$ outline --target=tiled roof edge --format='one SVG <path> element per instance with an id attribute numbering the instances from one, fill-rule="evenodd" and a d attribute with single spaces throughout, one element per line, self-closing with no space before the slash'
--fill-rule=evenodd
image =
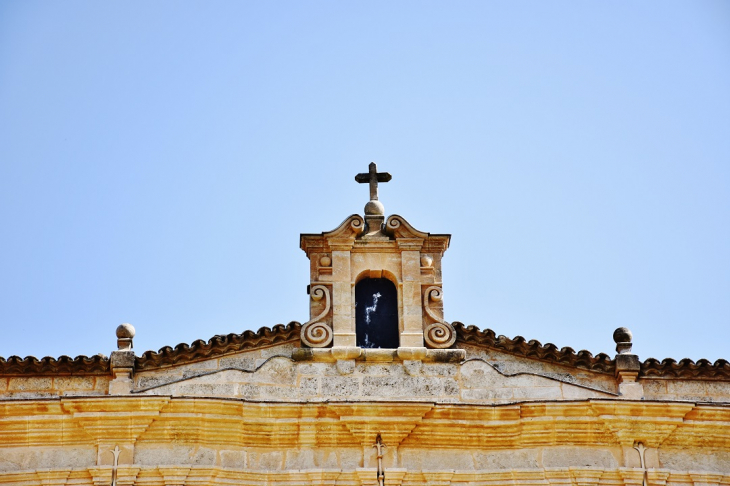
<path id="1" fill-rule="evenodd" d="M 460 322 L 452 322 L 457 334 L 457 341 L 478 346 L 484 346 L 518 356 L 605 373 L 613 374 L 615 370 L 615 362 L 611 357 L 603 353 L 594 356 L 589 351 L 583 350 L 576 352 L 570 347 L 557 348 L 554 344 L 548 343 L 543 345 L 537 340 L 528 341 L 520 335 L 511 339 L 502 335 L 498 336 L 490 329 L 481 330 L 477 327 L 472 325 L 467 326 Z"/>
<path id="2" fill-rule="evenodd" d="M 83 356 L 78 356 L 74 358 L 65 355 L 58 358 L 46 357 L 39 359 L 33 356 L 28 356 L 24 358 L 17 356 L 11 356 L 7 359 L 0 357 L 0 375 L 24 375 L 31 374 L 46 375 L 50 374 L 67 375 L 71 374 L 76 375 L 104 375 L 110 373 L 109 358 L 101 355 L 96 355 L 91 357 Z"/>
<path id="3" fill-rule="evenodd" d="M 248 330 L 240 334 L 217 335 L 207 341 L 197 340 L 191 344 L 181 343 L 174 347 L 166 346 L 157 351 L 147 351 L 135 359 L 135 371 L 142 371 L 207 359 L 234 352 L 248 349 L 257 348 L 300 339 L 301 324 L 293 321 L 286 325 L 278 324 L 272 328 L 262 327 L 256 332 Z"/>
<path id="4" fill-rule="evenodd" d="M 664 378 L 690 379 L 695 378 L 725 379 L 726 380 L 730 379 L 730 363 L 724 359 L 718 359 L 713 363 L 706 359 L 701 359 L 696 362 L 688 358 L 683 359 L 678 362 L 670 357 L 660 361 L 654 358 L 650 358 L 641 363 L 640 377 L 651 378 L 655 377 Z"/>
<path id="5" fill-rule="evenodd" d="M 135 371 L 145 371 L 207 359 L 243 350 L 259 348 L 287 342 L 299 342 L 302 324 L 292 321 L 288 325 L 278 324 L 271 328 L 263 327 L 256 332 L 246 331 L 240 334 L 217 335 L 207 341 L 197 340 L 190 344 L 181 343 L 174 347 L 166 346 L 157 351 L 147 351 L 135 359 Z M 467 326 L 460 322 L 453 322 L 458 342 L 497 350 L 522 357 L 610 374 L 615 373 L 615 360 L 603 353 L 594 356 L 588 351 L 583 350 L 576 352 L 570 347 L 557 348 L 554 344 L 548 343 L 544 345 L 535 340 L 528 341 L 520 336 L 509 338 L 502 335 L 498 336 L 490 329 L 481 330 L 473 325 Z M 47 375 L 51 374 L 102 375 L 110 373 L 110 359 L 100 354 L 91 357 L 79 356 L 72 358 L 68 356 L 38 358 L 31 356 L 23 358 L 12 356 L 7 359 L 0 357 L 0 375 Z M 650 358 L 641 363 L 640 376 L 645 378 L 690 379 L 696 378 L 730 380 L 730 362 L 722 358 L 712 363 L 704 358 L 695 362 L 690 359 L 675 360 L 668 358 L 661 361 Z"/>
<path id="6" fill-rule="evenodd" d="M 559 349 L 554 345 L 550 343 L 543 345 L 538 341 L 532 340 L 528 341 L 520 335 L 511 339 L 502 335 L 498 336 L 490 329 L 481 330 L 473 325 L 467 326 L 460 322 L 452 322 L 457 332 L 457 340 L 466 344 L 488 347 L 515 355 L 609 374 L 615 374 L 615 360 L 603 353 L 593 356 L 589 351 L 583 350 L 576 352 L 570 347 Z M 713 363 L 705 359 L 701 359 L 696 362 L 690 359 L 686 358 L 679 361 L 669 358 L 660 361 L 654 358 L 650 358 L 641 363 L 640 376 L 646 378 L 687 379 L 698 378 L 707 379 L 726 380 L 730 379 L 730 362 L 724 359 L 719 359 Z"/>

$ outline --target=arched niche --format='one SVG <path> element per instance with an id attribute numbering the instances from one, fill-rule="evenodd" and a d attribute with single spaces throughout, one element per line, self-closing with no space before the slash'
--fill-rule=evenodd
<path id="1" fill-rule="evenodd" d="M 357 346 L 365 348 L 397 348 L 399 344 L 398 298 L 397 289 L 394 283 L 388 278 L 362 278 L 355 284 L 355 305 L 356 339 Z"/>

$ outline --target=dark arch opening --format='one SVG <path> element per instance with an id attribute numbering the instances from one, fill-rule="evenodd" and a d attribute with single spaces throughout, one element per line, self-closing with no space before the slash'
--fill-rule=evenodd
<path id="1" fill-rule="evenodd" d="M 357 346 L 365 348 L 397 348 L 399 343 L 398 307 L 396 286 L 387 278 L 365 278 L 356 284 L 355 289 L 356 337 Z"/>

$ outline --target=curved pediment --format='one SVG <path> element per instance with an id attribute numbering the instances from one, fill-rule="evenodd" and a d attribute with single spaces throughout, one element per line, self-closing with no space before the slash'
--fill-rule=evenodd
<path id="1" fill-rule="evenodd" d="M 319 234 L 300 234 L 300 248 L 309 255 L 311 252 L 324 249 L 329 246 L 328 242 L 342 239 L 347 240 L 354 240 L 359 237 L 365 232 L 366 226 L 365 221 L 361 215 L 353 214 L 344 220 L 341 224 L 331 231 L 323 232 Z"/>
<path id="2" fill-rule="evenodd" d="M 385 226 L 385 231 L 389 236 L 397 238 L 428 238 L 429 234 L 416 229 L 402 216 L 395 214 L 388 217 Z"/>
<path id="3" fill-rule="evenodd" d="M 388 217 L 384 225 L 384 232 L 393 239 L 418 239 L 422 240 L 426 251 L 437 251 L 443 253 L 449 246 L 451 236 L 447 234 L 432 234 L 421 231 L 415 228 L 402 216 L 395 214 Z"/>

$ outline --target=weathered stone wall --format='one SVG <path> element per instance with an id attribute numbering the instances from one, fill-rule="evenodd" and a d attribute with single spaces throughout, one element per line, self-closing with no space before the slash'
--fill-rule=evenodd
<path id="1" fill-rule="evenodd" d="M 179 396 L 205 396 L 287 401 L 306 401 L 334 399 L 371 400 L 403 399 L 408 400 L 430 400 L 447 403 L 502 403 L 526 400 L 566 400 L 618 396 L 617 380 L 613 375 L 513 355 L 477 346 L 463 345 L 467 358 L 461 363 L 409 362 L 396 359 L 384 362 L 359 360 L 344 364 L 333 361 L 295 361 L 292 357 L 298 346 L 293 342 L 239 352 L 209 359 L 135 373 L 133 391 L 137 393 Z M 62 396 L 96 396 L 108 394 L 111 375 L 20 375 L 0 377 L 0 398 L 23 399 Z M 730 403 L 730 381 L 649 377 L 640 379 L 645 400 L 676 400 L 697 402 Z"/>
<path id="2" fill-rule="evenodd" d="M 58 396 L 90 396 L 107 394 L 111 377 L 102 375 L 92 376 L 18 376 L 0 377 L 0 398 L 13 398 L 17 399 L 51 397 Z"/>
<path id="3" fill-rule="evenodd" d="M 572 375 L 567 368 L 505 355 L 471 352 L 472 357 L 461 363 L 443 363 L 412 361 L 352 361 L 341 362 L 295 361 L 292 357 L 293 345 L 282 345 L 245 352 L 206 361 L 135 374 L 135 393 L 177 396 L 210 396 L 265 400 L 290 401 L 355 400 L 428 400 L 444 403 L 500 403 L 525 400 L 560 400 L 584 398 L 612 398 L 616 396 L 616 380 L 610 375 L 574 370 Z"/>
<path id="4" fill-rule="evenodd" d="M 697 402 L 713 402 L 730 403 L 730 381 L 675 379 L 649 379 L 645 378 L 640 380 L 644 390 L 645 399 L 656 400 L 679 400 Z"/>
<path id="5" fill-rule="evenodd" d="M 507 375 L 514 375 L 520 373 L 532 373 L 554 378 L 566 382 L 581 385 L 612 393 L 617 393 L 616 378 L 609 374 L 591 371 L 579 368 L 541 361 L 513 355 L 478 346 L 466 345 L 459 346 L 466 351 L 466 359 L 481 359 L 489 363 L 498 370 Z"/>

